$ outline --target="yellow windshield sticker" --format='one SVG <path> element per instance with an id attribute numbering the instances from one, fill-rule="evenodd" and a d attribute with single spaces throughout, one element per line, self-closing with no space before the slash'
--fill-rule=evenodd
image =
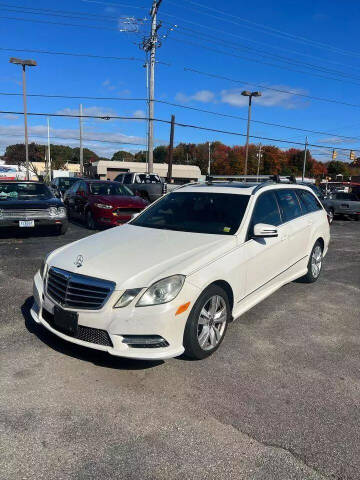
<path id="1" fill-rule="evenodd" d="M 227 233 L 230 232 L 231 228 L 229 227 L 225 227 L 224 226 L 223 231 Z"/>

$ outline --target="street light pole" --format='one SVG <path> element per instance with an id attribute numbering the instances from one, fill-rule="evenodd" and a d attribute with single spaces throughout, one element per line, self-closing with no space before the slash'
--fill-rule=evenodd
<path id="1" fill-rule="evenodd" d="M 208 176 L 210 176 L 211 172 L 211 142 L 208 142 Z"/>
<path id="2" fill-rule="evenodd" d="M 303 168 L 302 177 L 302 181 L 304 181 L 305 174 L 306 168 L 307 154 L 308 142 L 308 138 L 306 135 L 305 144 L 304 155 Z"/>
<path id="3" fill-rule="evenodd" d="M 82 140 L 83 134 L 83 123 L 82 114 L 83 116 L 82 104 L 80 104 L 79 107 L 79 128 L 80 148 L 79 154 L 80 160 L 80 173 L 81 177 L 82 177 L 84 173 L 83 162 L 83 144 Z"/>
<path id="4" fill-rule="evenodd" d="M 257 183 L 259 180 L 260 164 L 262 157 L 262 145 L 260 142 L 259 146 L 258 155 L 257 153 L 258 158 L 257 169 L 257 181 L 256 179 Z"/>
<path id="5" fill-rule="evenodd" d="M 247 130 L 246 143 L 245 162 L 244 171 L 244 175 L 247 175 L 248 158 L 249 144 L 250 129 L 251 117 L 251 113 L 252 97 L 257 97 L 261 96 L 261 92 L 258 91 L 254 92 L 246 91 L 242 91 L 241 95 L 249 97 L 248 110 Z"/>
<path id="6" fill-rule="evenodd" d="M 36 61 L 32 60 L 24 60 L 17 58 L 12 57 L 8 62 L 22 66 L 22 77 L 23 95 L 24 117 L 24 124 L 25 146 L 25 159 L 26 175 L 26 179 L 28 180 L 30 179 L 29 166 L 28 137 L 27 111 L 26 90 L 26 66 L 35 66 L 37 65 Z"/>

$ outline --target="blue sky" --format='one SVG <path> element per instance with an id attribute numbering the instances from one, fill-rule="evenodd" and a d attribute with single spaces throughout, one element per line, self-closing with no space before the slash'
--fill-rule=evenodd
<path id="1" fill-rule="evenodd" d="M 165 37 L 157 53 L 158 64 L 156 68 L 156 99 L 246 118 L 247 112 L 246 100 L 239 93 L 244 89 L 260 89 L 245 82 L 264 85 L 262 99 L 254 99 L 253 120 L 327 132 L 327 135 L 308 133 L 310 143 L 360 150 L 360 97 L 359 12 L 357 1 L 317 1 L 259 0 L 252 7 L 248 2 L 203 0 L 162 1 L 158 18 L 164 23 L 158 32 Z M 97 1 L 65 0 L 60 3 L 53 0 L 24 1 L 6 0 L 10 3 L 0 3 L 1 47 L 10 51 L 0 50 L 0 92 L 21 93 L 21 68 L 7 63 L 10 56 L 36 59 L 39 65 L 28 72 L 28 93 L 126 98 L 144 98 L 146 94 L 145 70 L 143 64 L 144 53 L 138 46 L 144 35 L 148 33 L 150 0 Z M 118 149 L 136 150 L 144 147 L 134 145 L 145 143 L 145 122 L 137 120 L 110 121 L 86 120 L 84 127 L 87 146 L 101 155 L 110 156 Z M 167 119 L 174 113 L 177 121 L 244 133 L 246 128 L 246 120 L 217 116 L 157 103 L 154 117 Z M 143 116 L 146 112 L 146 102 L 127 100 L 94 100 L 82 99 L 85 114 L 106 115 Z M 198 142 L 219 140 L 230 145 L 244 144 L 244 137 L 176 127 L 175 141 Z M 76 113 L 81 100 L 39 98 L 28 98 L 28 111 L 33 112 L 50 112 Z M 51 118 L 52 142 L 77 146 L 78 124 L 77 119 Z M 22 142 L 23 117 L 0 114 L 0 154 L 8 143 Z M 289 140 L 278 146 L 291 147 L 290 141 L 304 142 L 306 133 L 254 122 L 250 132 L 254 135 Z M 14 49 L 32 49 L 122 57 L 135 57 L 140 60 L 113 60 L 19 52 Z M 29 117 L 31 139 L 45 143 L 46 117 Z M 1 96 L 1 110 L 22 111 L 22 97 Z M 155 136 L 158 143 L 168 142 L 169 125 L 155 123 Z M 285 90 L 314 97 L 322 97 L 359 105 L 352 107 L 280 92 Z M 328 161 L 330 149 L 311 149 L 318 160 Z M 139 31 L 125 33 L 123 29 L 134 30 L 122 17 L 138 18 Z M 185 67 L 231 79 L 237 82 L 186 71 Z M 348 152 L 339 152 L 338 158 L 348 160 Z M 127 142 L 132 144 L 108 143 L 104 141 Z M 351 138 L 340 138 L 335 135 L 344 135 Z M 99 143 L 89 139 L 103 139 Z"/>

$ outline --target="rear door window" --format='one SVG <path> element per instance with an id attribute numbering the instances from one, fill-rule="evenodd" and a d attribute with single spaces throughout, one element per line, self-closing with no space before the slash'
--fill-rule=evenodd
<path id="1" fill-rule="evenodd" d="M 301 208 L 295 190 L 285 189 L 278 189 L 276 193 L 280 208 L 282 217 L 284 222 L 289 221 L 301 216 L 302 214 Z"/>
<path id="2" fill-rule="evenodd" d="M 316 197 L 311 193 L 305 190 L 297 190 L 297 194 L 299 198 L 304 213 L 309 213 L 317 211 L 322 209 L 322 207 Z"/>
<path id="3" fill-rule="evenodd" d="M 124 181 L 123 183 L 127 184 L 131 184 L 132 182 L 132 174 L 126 174 L 124 177 Z"/>

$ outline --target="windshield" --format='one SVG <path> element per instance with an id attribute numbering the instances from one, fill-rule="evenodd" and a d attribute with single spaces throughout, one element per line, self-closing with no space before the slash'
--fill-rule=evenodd
<path id="1" fill-rule="evenodd" d="M 215 193 L 210 193 L 174 192 L 164 197 L 131 222 L 132 225 L 151 228 L 201 233 L 228 235 L 235 234 L 238 229 L 244 214 L 250 197 L 247 195 Z"/>
<path id="2" fill-rule="evenodd" d="M 7 183 L 1 182 L 0 185 L 0 200 L 28 200 L 39 199 L 39 200 L 52 198 L 53 196 L 51 192 L 46 185 L 39 183 L 20 183 L 12 182 Z"/>
<path id="3" fill-rule="evenodd" d="M 78 178 L 74 177 L 70 177 L 68 178 L 59 178 L 59 187 L 61 188 L 65 188 L 67 189 L 71 187 L 77 180 L 78 182 Z"/>
<path id="4" fill-rule="evenodd" d="M 92 195 L 111 196 L 109 195 L 124 196 L 132 196 L 134 195 L 132 191 L 124 185 L 118 183 L 102 182 L 95 183 L 90 183 L 90 191 Z"/>

